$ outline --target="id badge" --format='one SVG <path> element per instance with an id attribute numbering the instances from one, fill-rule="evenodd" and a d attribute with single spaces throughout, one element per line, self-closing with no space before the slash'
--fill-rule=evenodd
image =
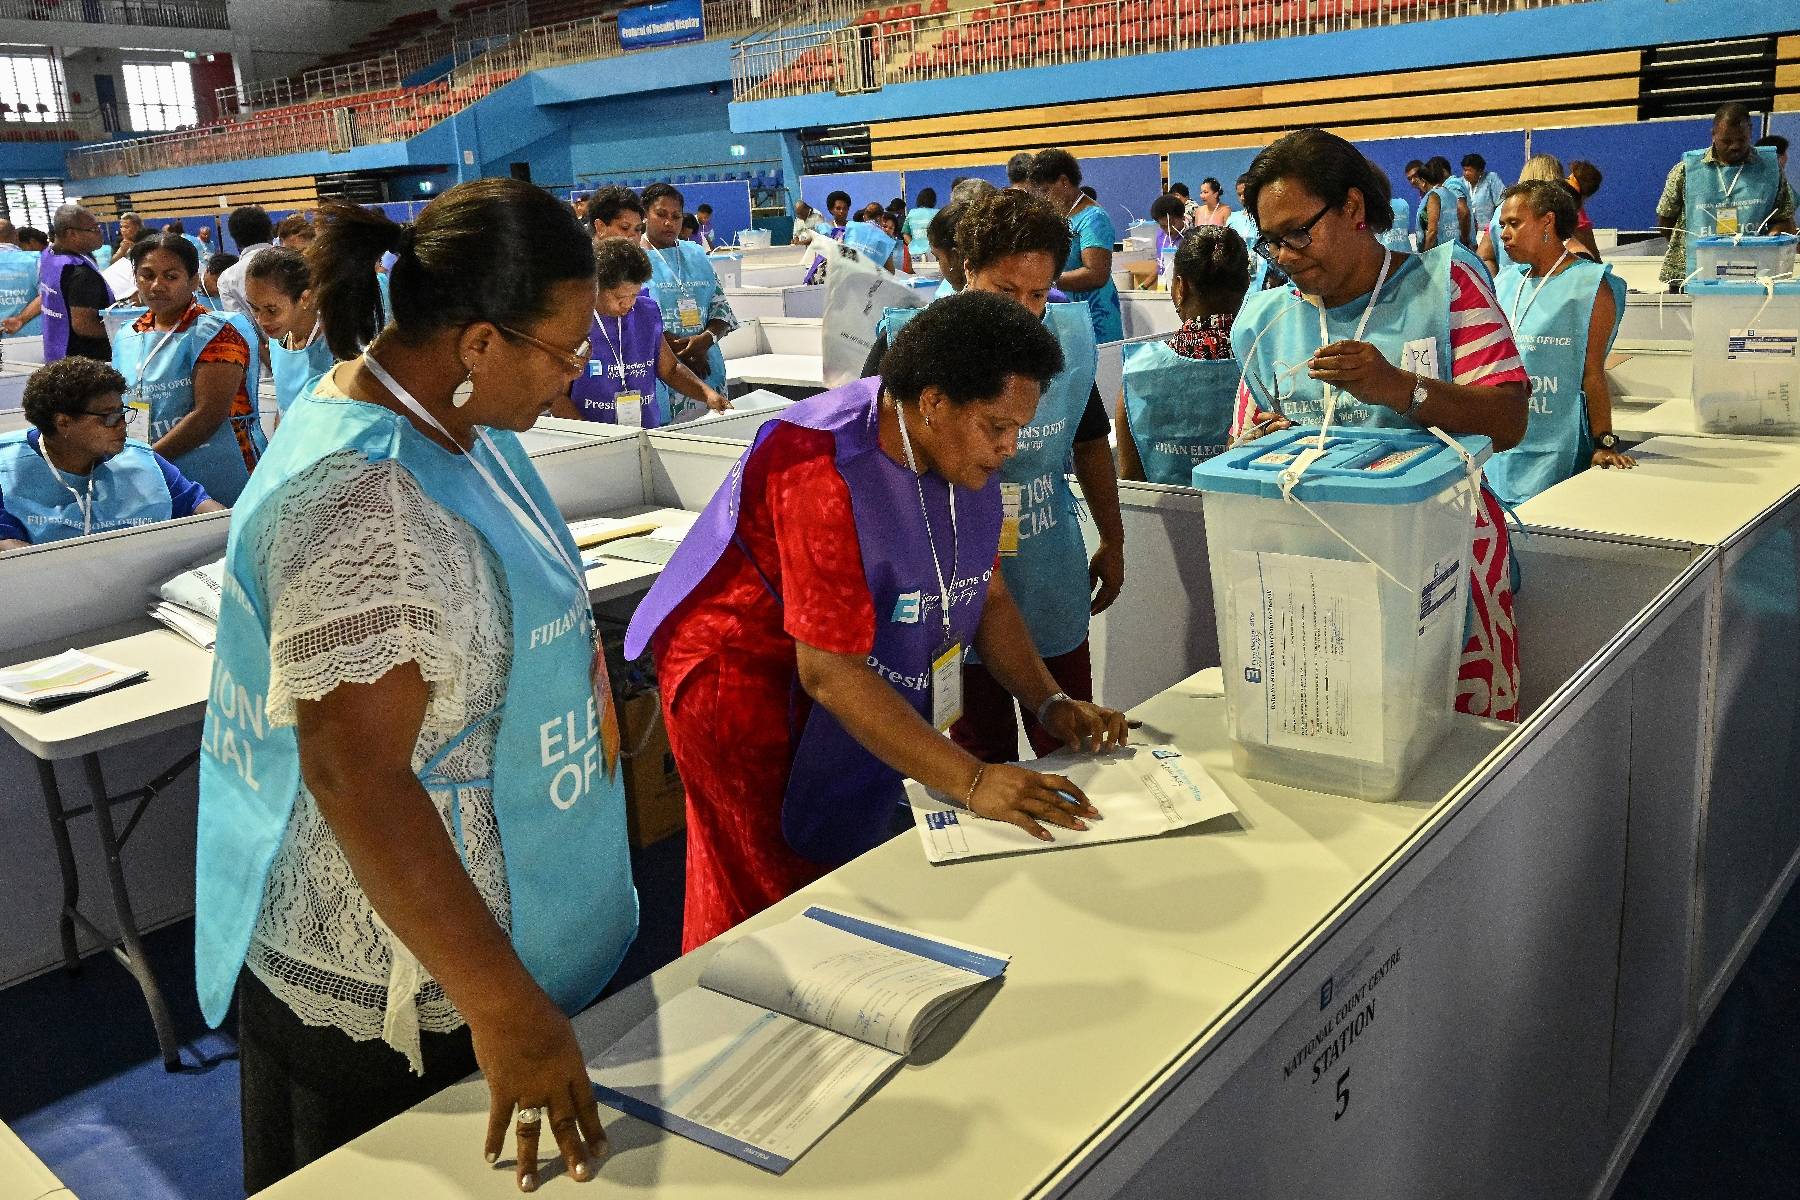
<path id="1" fill-rule="evenodd" d="M 947 732 L 963 715 L 962 665 L 963 649 L 960 642 L 952 642 L 933 659 L 931 686 L 932 724 L 941 732 Z"/>
<path id="2" fill-rule="evenodd" d="M 1401 370 L 1414 373 L 1423 378 L 1440 379 L 1436 339 L 1429 337 L 1406 342 L 1403 347 L 1400 365 Z"/>
<path id="3" fill-rule="evenodd" d="M 694 329 L 702 324 L 701 311 L 696 299 L 690 296 L 684 295 L 679 298 L 677 308 L 679 326 L 685 330 Z"/>
<path id="4" fill-rule="evenodd" d="M 1718 207 L 1715 211 L 1716 220 L 1715 233 L 1722 236 L 1734 236 L 1740 233 L 1739 208 L 1734 205 Z"/>
<path id="5" fill-rule="evenodd" d="M 643 402 L 641 393 L 633 390 L 617 392 L 616 399 L 616 423 L 621 426 L 641 428 L 643 424 L 642 412 Z"/>
<path id="6" fill-rule="evenodd" d="M 1022 498 L 1022 485 L 1015 483 L 1001 483 L 1002 521 L 998 551 L 1003 556 L 1015 556 L 1019 553 Z"/>

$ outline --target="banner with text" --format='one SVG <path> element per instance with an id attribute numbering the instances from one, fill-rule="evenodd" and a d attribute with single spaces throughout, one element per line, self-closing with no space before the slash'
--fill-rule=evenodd
<path id="1" fill-rule="evenodd" d="M 665 0 L 661 2 L 620 9 L 617 20 L 620 45 L 626 50 L 668 45 L 703 39 L 705 35 L 702 0 Z"/>

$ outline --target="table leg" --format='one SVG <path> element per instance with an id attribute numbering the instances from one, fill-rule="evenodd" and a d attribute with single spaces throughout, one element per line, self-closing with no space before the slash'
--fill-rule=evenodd
<path id="1" fill-rule="evenodd" d="M 169 1010 L 144 950 L 136 924 L 121 863 L 118 841 L 111 810 L 111 799 L 107 791 L 98 754 L 88 754 L 83 760 L 88 782 L 99 841 L 103 853 L 122 949 L 121 960 L 137 981 L 150 1011 L 165 1069 L 173 1072 L 180 1068 L 179 1048 Z"/>
<path id="2" fill-rule="evenodd" d="M 79 901 L 79 876 L 67 826 L 67 818 L 53 764 L 36 758 L 41 788 L 55 845 L 62 886 L 62 903 L 59 912 L 59 929 L 66 971 L 73 973 L 80 969 L 80 959 L 73 916 Z"/>

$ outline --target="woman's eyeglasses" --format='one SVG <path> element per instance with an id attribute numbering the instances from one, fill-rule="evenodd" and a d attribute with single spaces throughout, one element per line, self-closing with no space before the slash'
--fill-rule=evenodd
<path id="1" fill-rule="evenodd" d="M 95 418 L 103 427 L 114 428 L 127 424 L 137 417 L 137 409 L 127 406 L 100 412 L 96 412 L 89 410 L 83 410 L 83 414 Z"/>
<path id="2" fill-rule="evenodd" d="M 590 358 L 591 344 L 586 339 L 572 352 L 560 349 L 536 337 L 505 325 L 495 322 L 495 327 L 499 329 L 503 334 L 526 342 L 577 372 L 586 372 Z"/>
<path id="3" fill-rule="evenodd" d="M 1305 250 L 1313 243 L 1312 230 L 1334 206 L 1328 201 L 1312 218 L 1293 230 L 1286 233 L 1272 236 L 1267 234 L 1260 235 L 1253 244 L 1252 248 L 1257 255 L 1274 264 L 1282 247 L 1297 252 Z"/>

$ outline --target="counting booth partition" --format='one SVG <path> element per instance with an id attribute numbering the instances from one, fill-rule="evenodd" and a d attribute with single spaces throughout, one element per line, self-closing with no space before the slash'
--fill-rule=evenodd
<path id="1" fill-rule="evenodd" d="M 1148 1195 L 1204 1179 L 1217 1195 L 1300 1195 L 1327 1182 L 1349 1194 L 1443 1197 L 1504 1177 L 1522 1194 L 1604 1194 L 1686 1049 L 1795 871 L 1800 832 L 1792 795 L 1800 753 L 1800 588 L 1795 583 L 1800 443 L 1657 438 L 1635 475 L 1587 473 L 1525 506 L 1520 611 L 1527 719 L 1516 728 L 1463 719 L 1392 805 L 1303 792 L 1236 777 L 1226 753 L 1219 685 L 1202 671 L 1218 661 L 1199 495 L 1188 488 L 1129 483 L 1120 488 L 1130 550 L 1125 593 L 1093 633 L 1100 693 L 1214 771 L 1241 815 L 1179 836 L 1032 857 L 929 867 L 910 835 L 872 852 L 754 921 L 761 926 L 817 902 L 1014 953 L 1006 982 L 940 1031 L 919 1057 L 781 1179 L 619 1117 L 607 1173 L 621 1184 L 665 1194 L 762 1195 Z M 0 557 L 0 591 L 20 595 L 30 637 L 4 647 L 7 662 L 147 627 L 140 613 L 155 582 L 222 549 L 225 518 L 219 515 Z M 565 516 L 703 506 L 769 411 L 643 434 L 547 420 L 527 438 Z M 480 1083 L 462 1084 L 277 1186 L 275 1196 L 502 1196 L 513 1185 L 476 1153 L 486 1103 Z M 16 831 L 1 878 L 14 912 L 44 914 L 1 933 L 6 979 L 56 965 L 54 853 L 25 759 L 0 787 Z M 141 924 L 174 920 L 191 908 L 192 773 L 150 809 L 124 860 Z M 591 1010 L 577 1022 L 585 1047 L 596 1053 L 702 970 L 709 946 Z M 200 682 L 182 724 L 100 757 L 107 779 L 135 780 L 197 744 Z M 595 601 L 623 616 L 655 570 L 595 586 Z M 105 896 L 91 837 L 79 820 L 71 833 L 89 895 Z M 73 612 L 54 596 L 95 597 Z"/>

